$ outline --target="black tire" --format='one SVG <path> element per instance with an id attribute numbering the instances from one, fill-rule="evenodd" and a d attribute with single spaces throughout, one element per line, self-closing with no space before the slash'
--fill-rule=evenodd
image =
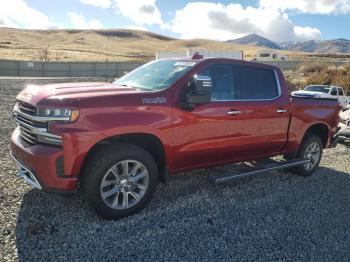
<path id="1" fill-rule="evenodd" d="M 307 168 L 306 164 L 304 165 L 289 169 L 287 170 L 289 171 L 303 177 L 311 176 L 315 171 L 318 167 L 322 157 L 323 143 L 320 137 L 316 135 L 312 134 L 306 134 L 299 149 L 297 156 L 297 158 L 302 159 L 304 159 L 306 151 L 309 147 L 311 144 L 316 143 L 320 149 L 318 159 L 312 163 L 312 168 Z"/>
<path id="2" fill-rule="evenodd" d="M 136 145 L 124 143 L 118 143 L 116 144 L 104 146 L 97 150 L 84 168 L 82 176 L 82 183 L 81 187 L 84 198 L 99 216 L 105 219 L 117 219 L 131 215 L 141 211 L 150 200 L 154 191 L 155 191 L 158 181 L 158 169 L 155 161 L 149 153 Z M 115 209 L 108 206 L 102 197 L 101 188 L 101 183 L 111 167 L 120 162 L 127 160 L 134 160 L 143 164 L 148 173 L 148 186 L 139 202 L 129 208 L 123 209 Z"/>

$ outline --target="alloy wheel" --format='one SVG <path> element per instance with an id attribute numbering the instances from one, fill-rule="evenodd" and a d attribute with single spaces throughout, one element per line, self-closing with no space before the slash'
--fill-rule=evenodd
<path id="1" fill-rule="evenodd" d="M 305 151 L 304 156 L 305 159 L 309 160 L 309 162 L 305 164 L 305 169 L 309 171 L 313 169 L 318 163 L 320 158 L 321 153 L 321 149 L 320 145 L 316 142 L 312 142 L 307 148 Z"/>
<path id="2" fill-rule="evenodd" d="M 102 199 L 107 206 L 113 209 L 124 210 L 129 208 L 135 205 L 142 199 L 146 192 L 149 184 L 149 175 L 146 167 L 140 162 L 136 160 L 123 160 L 112 166 L 105 174 L 101 182 L 100 191 Z"/>

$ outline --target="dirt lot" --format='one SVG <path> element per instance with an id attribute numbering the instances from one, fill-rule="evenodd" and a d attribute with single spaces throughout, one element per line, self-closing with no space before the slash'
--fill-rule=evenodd
<path id="1" fill-rule="evenodd" d="M 64 199 L 32 189 L 16 176 L 16 168 L 9 156 L 9 139 L 14 126 L 11 111 L 16 93 L 28 82 L 44 83 L 50 80 L 0 80 L 0 181 L 0 261 L 25 261 L 112 260 L 179 260 L 183 261 L 194 260 L 280 260 L 345 261 L 350 259 L 350 146 L 341 145 L 334 149 L 325 151 L 321 166 L 313 177 L 303 178 L 281 172 L 274 172 L 260 178 L 244 180 L 237 184 L 214 187 L 205 180 L 210 171 L 197 171 L 172 178 L 167 185 L 160 185 L 152 201 L 140 214 L 117 221 L 105 221 L 95 216 L 79 197 L 72 199 Z"/>

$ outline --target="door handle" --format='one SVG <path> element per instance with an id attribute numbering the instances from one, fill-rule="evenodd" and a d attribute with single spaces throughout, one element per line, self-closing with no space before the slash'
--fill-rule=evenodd
<path id="1" fill-rule="evenodd" d="M 285 109 L 277 109 L 276 112 L 279 113 L 286 113 L 289 111 Z"/>
<path id="2" fill-rule="evenodd" d="M 241 114 L 241 111 L 237 110 L 231 110 L 226 113 L 229 115 L 234 115 L 232 116 L 237 115 Z"/>

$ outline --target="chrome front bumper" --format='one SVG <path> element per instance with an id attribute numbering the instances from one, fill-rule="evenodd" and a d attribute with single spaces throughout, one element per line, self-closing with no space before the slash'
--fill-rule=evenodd
<path id="1" fill-rule="evenodd" d="M 36 178 L 32 171 L 31 171 L 22 164 L 14 157 L 12 153 L 10 153 L 10 154 L 12 158 L 16 163 L 18 167 L 18 173 L 17 175 L 23 179 L 29 184 L 35 188 L 40 189 L 41 191 L 42 187 Z"/>

